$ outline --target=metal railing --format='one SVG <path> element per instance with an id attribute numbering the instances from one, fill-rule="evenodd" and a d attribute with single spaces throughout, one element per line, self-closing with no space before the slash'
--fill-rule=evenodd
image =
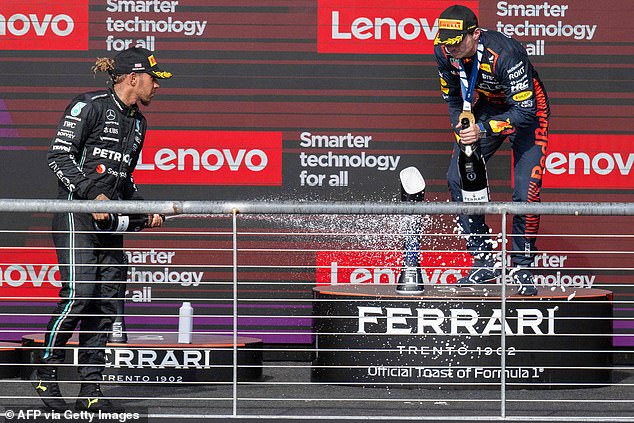
<path id="1" fill-rule="evenodd" d="M 283 330 L 267 329 L 257 329 L 241 327 L 241 321 L 249 318 L 264 319 L 271 316 L 254 314 L 241 311 L 252 306 L 256 301 L 263 302 L 261 298 L 250 298 L 248 292 L 256 287 L 266 284 L 285 288 L 279 288 L 279 294 L 284 297 L 263 299 L 272 303 L 276 301 L 288 304 L 299 304 L 306 310 L 321 300 L 305 294 L 310 292 L 315 283 L 307 279 L 289 277 L 288 273 L 303 272 L 309 275 L 321 270 L 326 271 L 331 270 L 325 264 L 298 262 L 290 256 L 297 255 L 303 258 L 317 254 L 337 252 L 365 254 L 366 253 L 383 253 L 398 256 L 400 252 L 399 248 L 403 235 L 398 224 L 400 215 L 429 215 L 435 217 L 443 215 L 474 214 L 500 215 L 499 237 L 502 241 L 500 245 L 502 281 L 507 280 L 508 266 L 506 258 L 509 253 L 507 243 L 510 236 L 507 232 L 507 215 L 512 214 L 525 214 L 579 216 L 634 216 L 634 203 L 489 203 L 481 204 L 447 203 L 374 203 L 344 202 L 329 203 L 325 202 L 218 202 L 196 201 L 144 201 L 140 202 L 124 201 L 77 201 L 6 199 L 0 201 L 0 213 L 39 213 L 76 212 L 80 213 L 99 212 L 132 214 L 143 213 L 160 213 L 168 216 L 168 223 L 162 231 L 151 232 L 152 237 L 164 237 L 161 241 L 169 244 L 169 236 L 179 239 L 188 236 L 187 224 L 177 230 L 170 230 L 170 221 L 179 217 L 203 217 L 206 221 L 213 220 L 215 229 L 192 232 L 196 239 L 183 249 L 194 253 L 212 251 L 216 254 L 230 254 L 231 259 L 217 265 L 185 263 L 178 266 L 198 266 L 202 269 L 230 272 L 230 280 L 208 280 L 201 283 L 207 287 L 230 290 L 231 296 L 224 299 L 231 305 L 231 315 L 223 314 L 215 317 L 220 319 L 230 317 L 231 324 L 216 330 L 208 329 L 204 332 L 208 334 L 229 334 L 232 339 L 232 346 L 224 350 L 231 352 L 231 381 L 219 383 L 193 382 L 194 386 L 230 386 L 230 392 L 222 391 L 222 395 L 214 398 L 196 395 L 182 397 L 183 401 L 200 404 L 206 401 L 228 401 L 232 404 L 229 412 L 216 414 L 194 407 L 195 412 L 185 406 L 182 412 L 170 411 L 148 412 L 149 418 L 160 419 L 195 417 L 263 418 L 267 419 L 280 418 L 316 419 L 327 418 L 344 420 L 348 418 L 362 418 L 370 420 L 434 420 L 453 419 L 478 420 L 486 418 L 481 411 L 494 412 L 488 418 L 506 420 L 535 420 L 545 418 L 522 408 L 521 404 L 548 404 L 553 401 L 537 387 L 533 392 L 538 393 L 532 398 L 522 398 L 513 390 L 513 397 L 509 398 L 509 389 L 522 388 L 536 388 L 528 383 L 513 381 L 509 382 L 507 375 L 507 350 L 507 320 L 518 318 L 507 316 L 509 292 L 506 283 L 498 283 L 499 290 L 500 330 L 499 377 L 492 383 L 476 384 L 476 392 L 482 387 L 499 387 L 499 397 L 494 398 L 491 391 L 479 392 L 472 397 L 461 398 L 457 395 L 440 395 L 433 389 L 440 385 L 445 389 L 461 383 L 455 382 L 445 384 L 433 382 L 428 384 L 412 382 L 399 383 L 377 382 L 378 389 L 372 392 L 370 401 L 364 400 L 363 396 L 373 384 L 366 381 L 358 382 L 351 380 L 342 382 L 334 381 L 323 382 L 316 378 L 309 378 L 306 372 L 312 372 L 320 368 L 319 364 L 304 364 L 306 356 L 311 360 L 322 351 L 319 344 L 291 342 L 287 345 L 272 342 L 263 344 L 262 352 L 273 357 L 288 357 L 296 353 L 300 358 L 295 361 L 284 360 L 284 364 L 277 364 L 275 359 L 266 360 L 261 366 L 265 375 L 269 371 L 276 374 L 272 382 L 267 380 L 241 381 L 239 375 L 240 368 L 249 368 L 255 365 L 240 366 L 239 353 L 250 348 L 238 349 L 239 336 L 280 336 L 297 334 L 292 324 L 285 325 L 292 327 Z M 633 396 L 629 395 L 634 385 L 627 377 L 623 381 L 598 383 L 594 388 L 591 382 L 581 384 L 573 382 L 552 383 L 549 389 L 559 384 L 559 388 L 577 388 L 582 385 L 591 388 L 592 395 L 597 395 L 596 400 L 585 398 L 557 398 L 558 404 L 593 403 L 598 405 L 611 404 L 620 404 L 619 411 L 596 409 L 586 410 L 579 415 L 570 413 L 576 412 L 574 406 L 559 414 L 547 407 L 549 420 L 572 421 L 634 421 Z M 621 249 L 616 251 L 606 250 L 585 251 L 570 250 L 550 251 L 548 253 L 597 255 L 604 254 L 622 255 L 625 265 L 619 267 L 609 266 L 605 268 L 575 269 L 602 272 L 608 275 L 608 282 L 600 285 L 601 288 L 615 288 L 625 291 L 621 299 L 610 301 L 617 307 L 625 309 L 631 308 L 628 291 L 631 287 L 622 281 L 612 286 L 609 281 L 616 274 L 620 277 L 634 275 L 634 267 L 631 263 L 631 256 L 634 252 L 634 248 L 622 249 L 623 244 L 631 248 L 634 238 L 634 231 L 631 226 L 623 229 L 629 233 L 607 234 L 594 230 L 587 233 L 547 234 L 537 236 L 543 239 L 556 236 L 598 238 L 610 237 L 621 240 Z M 453 248 L 462 236 L 449 230 L 423 234 L 432 238 L 447 238 L 439 244 L 446 249 L 441 252 L 456 253 L 448 245 Z M 632 367 L 622 366 L 617 368 L 609 364 L 588 369 L 575 366 L 562 366 L 556 370 L 571 373 L 589 371 L 611 371 L 632 372 Z M 3 393 L 0 397 L 0 405 L 4 404 L 6 408 L 34 398 L 36 394 L 11 394 Z M 270 276 L 265 281 L 251 280 L 241 280 L 240 275 L 244 272 L 253 272 L 259 269 L 263 269 L 286 280 L 271 280 L 276 276 Z M 326 317 L 321 315 L 300 314 L 296 308 L 289 313 L 273 316 L 281 320 L 310 319 L 315 322 Z M 561 334 L 570 338 L 570 350 L 562 349 L 546 349 L 549 354 L 566 354 L 570 351 L 575 351 L 575 337 L 589 335 L 582 331 L 577 334 Z M 20 232 L 19 236 L 28 238 L 30 234 L 40 231 L 45 234 L 49 231 L 39 229 L 35 231 L 29 228 L 17 231 L 10 228 L 0 227 L 0 231 L 8 235 Z M 350 403 L 354 405 L 355 401 L 367 402 L 367 409 L 351 408 L 345 413 L 336 413 L 341 403 Z M 191 247 L 200 239 L 205 237 L 222 239 L 222 245 Z M 269 407 L 276 408 L 280 401 L 291 402 L 290 411 L 284 415 L 271 411 Z M 329 229 L 329 221 L 323 216 L 338 216 L 345 216 L 345 223 Z M 316 333 L 314 327 L 308 328 L 304 327 L 300 330 L 301 334 L 318 338 L 331 333 Z M 269 215 L 283 216 L 272 224 L 261 224 L 256 218 Z M 355 227 L 351 219 L 375 219 L 375 225 Z M 614 397 L 603 398 L 596 391 L 605 386 L 614 391 Z M 375 238 L 388 247 L 374 248 L 375 243 L 369 247 L 363 245 L 368 238 Z M 300 287 L 303 292 L 295 297 L 284 290 L 290 285 Z M 467 404 L 467 410 L 459 411 L 446 409 L 447 404 Z M 151 238 L 141 237 L 139 243 L 149 244 L 154 249 L 161 249 Z M 410 389 L 394 389 L 394 384 L 412 388 L 425 389 L 423 395 Z M 359 354 L 371 354 L 381 348 L 359 348 Z M 327 403 L 327 413 L 319 406 L 305 408 L 303 404 L 312 404 Z M 414 307 L 418 300 L 397 299 L 406 308 L 410 302 Z M 619 316 L 621 321 L 628 322 L 634 319 L 628 315 L 629 311 L 625 310 L 623 316 Z M 611 355 L 613 351 L 609 348 L 595 351 L 598 355 Z M 160 299 L 166 302 L 179 301 L 178 294 Z M 342 337 L 359 335 L 358 333 L 347 332 L 333 334 Z M 462 302 L 482 303 L 481 299 L 477 298 L 472 300 L 461 298 Z M 499 407 L 496 414 L 487 404 L 499 403 Z M 356 319 L 359 315 L 339 315 L 341 319 Z M 119 396 L 113 397 L 119 400 L 133 400 L 134 396 Z M 397 320 L 396 329 L 404 329 L 404 317 L 403 320 Z M 10 380 L 11 384 L 23 386 L 27 383 L 19 380 Z M 509 414 L 509 403 L 521 406 Z M 613 337 L 609 334 L 590 334 L 591 337 Z M 293 391 L 304 392 L 306 396 L 293 397 Z M 525 321 L 526 328 L 537 328 L 531 321 Z M 382 410 L 386 412 L 399 412 L 403 415 L 391 415 L 381 414 Z M 337 397 L 352 394 L 360 396 L 352 399 Z M 576 316 L 578 324 L 583 324 L 585 316 Z M 22 247 L 28 250 L 40 247 L 30 244 Z M 420 407 L 433 414 L 420 415 Z M 248 256 L 247 263 L 239 261 L 240 256 Z M 0 313 L 5 316 L 17 316 L 16 313 Z M 622 347 L 621 352 L 629 354 L 629 349 Z M 388 316 L 379 316 L 376 320 L 383 321 Z M 4 335 L 8 332 L 0 327 L 0 335 Z M 269 396 L 269 390 L 273 390 L 277 397 Z M 199 301 L 215 299 L 203 296 Z M 464 328 L 474 328 L 466 323 L 462 322 Z M 388 408 L 381 408 L 380 404 L 391 404 Z M 10 248 L 17 246 L 5 245 L 0 250 Z M 538 355 L 544 352 L 537 348 L 534 353 Z M 437 366 L 437 370 L 447 369 L 447 366 Z M 289 219 L 288 216 L 302 216 L 297 219 Z M 425 252 L 439 251 L 429 247 Z M 274 379 L 286 377 L 290 380 L 284 381 Z M 626 339 L 631 335 L 625 332 L 622 336 Z M 344 367 L 333 366 L 336 372 Z M 301 407 L 299 412 L 293 412 L 296 406 Z M 269 262 L 271 255 L 275 255 L 274 261 Z M 349 303 L 351 299 L 347 298 L 341 302 Z M 573 300 L 574 291 L 567 300 Z M 404 364 L 404 368 L 409 368 L 414 366 Z M 148 399 L 148 409 L 153 403 Z M 325 219 L 315 223 L 314 219 Z M 381 230 L 383 224 L 388 230 Z M 339 245 L 342 238 L 345 245 Z M 376 337 L 387 336 L 378 333 Z M 582 389 L 575 392 L 589 392 Z M 256 220 L 248 220 L 252 215 Z M 577 304 L 585 304 L 583 299 Z M 157 334 L 166 329 L 158 329 Z M 583 351 L 584 355 L 593 351 Z M 396 409 L 390 406 L 397 403 Z M 130 234 L 131 238 L 139 234 Z M 229 217 L 230 223 L 224 222 Z M 443 264 L 436 264 L 440 269 Z M 493 350 L 492 355 L 499 355 Z M 425 335 L 421 335 L 421 339 L 425 339 Z M 328 364 L 322 368 L 328 369 Z M 243 273 L 249 277 L 250 273 Z M 141 249 L 148 247 L 135 247 Z M 432 411 L 428 410 L 431 405 Z"/>
<path id="2" fill-rule="evenodd" d="M 246 214 L 366 214 L 370 215 L 431 214 L 523 214 L 591 216 L 634 216 L 634 203 L 561 202 L 543 203 L 500 202 L 480 203 L 424 203 L 330 202 L 307 202 L 285 201 L 264 202 L 258 201 L 122 201 L 112 202 L 77 200 L 71 202 L 63 200 L 41 200 L 5 199 L 0 201 L 0 212 L 93 212 L 116 213 L 157 213 L 169 215 L 190 214 L 231 214 L 235 213 Z"/>

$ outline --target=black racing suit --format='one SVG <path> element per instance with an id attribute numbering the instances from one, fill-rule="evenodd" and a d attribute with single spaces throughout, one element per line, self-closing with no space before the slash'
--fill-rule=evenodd
<path id="1" fill-rule="evenodd" d="M 499 32 L 482 29 L 480 39 L 484 50 L 475 89 L 473 111 L 477 123 L 482 123 L 487 135 L 479 141 L 481 150 L 486 162 L 496 151 L 505 139 L 509 138 L 513 151 L 513 168 L 514 172 L 513 201 L 524 202 L 539 202 L 548 138 L 549 101 L 541 80 L 520 43 Z M 458 60 L 450 56 L 442 45 L 436 45 L 435 52 L 440 77 L 442 96 L 448 103 L 452 126 L 455 130 L 463 105 L 460 83 Z M 535 240 L 539 225 L 539 215 L 514 215 L 512 230 L 513 237 L 511 257 L 515 266 L 530 266 L 535 254 Z M 477 258 L 479 252 L 491 251 L 489 232 L 483 215 L 458 216 L 461 229 L 467 236 L 467 248 Z M 462 201 L 461 183 L 457 162 L 459 146 L 454 142 L 453 156 L 448 171 L 448 183 L 453 201 Z M 472 71 L 473 62 L 473 58 L 462 60 L 468 77 Z"/>
<path id="2" fill-rule="evenodd" d="M 53 219 L 53 239 L 57 251 L 62 287 L 59 294 L 61 298 L 47 327 L 42 361 L 51 365 L 63 362 L 65 355 L 64 347 L 79 322 L 80 326 L 78 361 L 80 380 L 99 381 L 105 361 L 104 350 L 116 311 L 117 295 L 127 276 L 122 235 L 94 232 L 91 213 L 57 213 Z M 136 106 L 128 107 L 110 89 L 81 95 L 71 101 L 59 123 L 56 134 L 48 153 L 48 166 L 58 178 L 58 199 L 94 200 L 100 193 L 112 200 L 140 199 L 131 176 L 142 148 L 147 122 Z"/>

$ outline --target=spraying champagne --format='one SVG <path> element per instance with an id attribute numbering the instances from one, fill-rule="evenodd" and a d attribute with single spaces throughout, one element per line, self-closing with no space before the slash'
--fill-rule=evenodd
<path id="1" fill-rule="evenodd" d="M 403 257 L 403 266 L 398 278 L 397 286 L 396 290 L 398 294 L 411 295 L 421 294 L 424 290 L 424 286 L 420 266 L 419 256 L 420 252 L 421 216 L 408 216 Z M 424 179 L 417 168 L 413 167 L 409 167 L 400 171 L 401 189 L 401 200 L 404 202 L 422 202 L 424 198 L 425 183 Z"/>

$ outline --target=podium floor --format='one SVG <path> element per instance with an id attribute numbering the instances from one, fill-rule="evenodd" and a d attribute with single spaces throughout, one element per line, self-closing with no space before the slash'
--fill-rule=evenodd
<path id="1" fill-rule="evenodd" d="M 153 415 L 148 421 L 152 423 L 193 422 L 303 422 L 338 423 L 367 421 L 398 423 L 407 421 L 462 422 L 475 420 L 457 420 L 464 416 L 477 416 L 478 422 L 500 422 L 500 392 L 483 390 L 477 388 L 455 391 L 432 389 L 400 389 L 374 388 L 336 384 L 322 384 L 310 383 L 311 370 L 310 362 L 266 362 L 265 376 L 262 383 L 238 384 L 238 418 L 232 418 L 232 387 L 230 383 L 171 386 L 156 384 L 126 384 L 102 383 L 102 391 L 127 411 Z M 613 385 L 583 389 L 507 391 L 507 421 L 551 422 L 566 418 L 568 422 L 579 422 L 578 416 L 601 417 L 609 419 L 585 421 L 631 421 L 634 414 L 634 372 L 630 366 L 614 369 Z M 29 381 L 14 378 L 0 380 L 0 415 L 5 409 L 38 408 L 42 405 Z M 60 387 L 66 396 L 76 395 L 79 390 L 78 383 L 65 383 Z M 351 418 L 359 416 L 356 420 L 328 419 L 327 416 L 343 416 Z M 295 420 L 285 416 L 299 416 Z M 189 418 L 177 418 L 185 414 Z M 383 415 L 390 419 L 379 419 Z"/>

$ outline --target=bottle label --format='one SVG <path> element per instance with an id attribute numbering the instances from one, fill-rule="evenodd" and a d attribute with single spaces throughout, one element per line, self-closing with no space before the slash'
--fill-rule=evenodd
<path id="1" fill-rule="evenodd" d="M 125 232 L 128 228 L 130 221 L 130 220 L 129 216 L 121 215 L 122 216 L 118 216 L 118 224 L 116 229 L 114 230 L 117 232 Z"/>
<path id="2" fill-rule="evenodd" d="M 477 191 L 468 191 L 462 190 L 463 202 L 488 202 L 489 198 L 488 187 Z"/>

